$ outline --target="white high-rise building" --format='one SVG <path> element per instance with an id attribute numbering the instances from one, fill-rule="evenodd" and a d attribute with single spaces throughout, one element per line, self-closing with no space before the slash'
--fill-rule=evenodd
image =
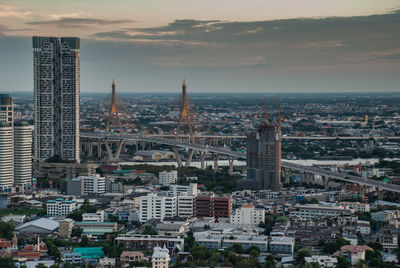
<path id="1" fill-rule="evenodd" d="M 166 217 L 172 217 L 177 215 L 177 197 L 165 196 L 154 194 L 149 194 L 146 196 L 140 196 L 140 200 L 139 221 L 143 223 L 151 219 L 158 219 L 162 220 Z"/>
<path id="2" fill-rule="evenodd" d="M 258 209 L 252 204 L 243 204 L 240 209 L 239 207 L 230 217 L 230 221 L 231 223 L 242 224 L 257 225 L 260 223 L 265 221 L 265 210 L 263 209 Z"/>
<path id="3" fill-rule="evenodd" d="M 0 122 L 0 191 L 11 191 L 13 184 L 14 173 L 13 162 L 14 155 L 13 142 L 13 128 L 9 124 L 4 122 Z"/>
<path id="4" fill-rule="evenodd" d="M 34 158 L 39 161 L 44 161 L 52 157 L 79 162 L 80 153 L 79 130 L 80 61 L 80 39 L 73 37 L 33 37 L 33 58 L 34 80 L 34 117 L 35 121 L 34 130 Z"/>
<path id="5" fill-rule="evenodd" d="M 14 185 L 20 187 L 20 190 L 24 190 L 25 187 L 31 185 L 32 175 L 32 130 L 27 121 L 21 121 L 14 124 Z"/>
<path id="6" fill-rule="evenodd" d="M 103 194 L 107 191 L 105 191 L 106 187 L 106 179 L 103 177 L 101 177 L 98 175 L 94 176 L 80 176 L 79 179 L 83 180 L 84 184 L 84 193 L 85 195 L 96 194 Z"/>
<path id="7" fill-rule="evenodd" d="M 174 196 L 178 196 L 182 194 L 183 193 L 189 196 L 197 196 L 198 191 L 197 188 L 197 183 L 191 183 L 188 185 L 181 185 L 173 184 L 175 185 L 170 185 L 169 191 L 169 195 Z"/>
<path id="8" fill-rule="evenodd" d="M 168 171 L 159 172 L 159 183 L 164 186 L 168 186 L 177 182 L 178 178 L 178 172 L 175 170 L 171 170 L 173 171 L 167 172 Z"/>
<path id="9" fill-rule="evenodd" d="M 191 195 L 187 195 L 186 193 L 182 193 L 181 195 L 177 197 L 178 209 L 178 213 L 177 211 L 178 216 L 184 218 L 188 218 L 193 217 L 194 203 L 195 196 Z"/>

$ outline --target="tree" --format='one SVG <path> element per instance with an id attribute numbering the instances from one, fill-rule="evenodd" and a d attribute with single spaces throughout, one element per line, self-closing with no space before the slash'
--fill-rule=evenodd
<path id="1" fill-rule="evenodd" d="M 248 248 L 247 251 L 251 258 L 257 258 L 260 254 L 261 251 L 260 250 L 257 246 L 252 246 Z"/>
<path id="2" fill-rule="evenodd" d="M 14 225 L 8 222 L 0 222 L 0 234 L 1 238 L 10 239 L 13 237 Z"/>
<path id="3" fill-rule="evenodd" d="M 151 227 L 153 226 L 147 225 L 146 225 L 143 232 L 141 233 L 144 235 L 155 235 L 159 234 Z"/>
<path id="4" fill-rule="evenodd" d="M 205 229 L 203 230 L 209 230 L 212 228 L 210 226 L 206 224 L 206 226 L 205 224 L 203 228 Z"/>
<path id="5" fill-rule="evenodd" d="M 17 267 L 15 263 L 15 262 L 12 257 L 3 257 L 5 258 L 0 258 L 0 267 L 5 268 L 15 268 Z"/>
<path id="6" fill-rule="evenodd" d="M 191 230 L 187 235 L 185 239 L 184 238 L 184 243 L 185 251 L 188 252 L 189 252 L 191 248 L 195 245 L 195 239 L 193 235 L 193 233 Z"/>
<path id="7" fill-rule="evenodd" d="M 85 235 L 84 234 L 81 238 L 81 241 L 79 242 L 79 246 L 84 247 L 88 247 L 89 245 L 89 240 L 87 236 Z"/>
<path id="8" fill-rule="evenodd" d="M 240 254 L 243 252 L 243 248 L 241 244 L 235 243 L 232 245 L 232 249 L 235 253 Z"/>
<path id="9" fill-rule="evenodd" d="M 265 264 L 265 268 L 274 268 L 276 265 L 276 263 L 273 255 L 269 254 L 271 255 L 267 255 L 266 257 Z"/>
<path id="10" fill-rule="evenodd" d="M 248 268 L 261 267 L 261 265 L 258 260 L 259 259 L 251 258 L 249 259 L 245 259 L 238 262 L 237 267 L 244 268 Z"/>
<path id="11" fill-rule="evenodd" d="M 295 257 L 296 260 L 298 264 L 303 265 L 305 264 L 305 257 L 307 257 L 311 256 L 310 252 L 306 249 L 300 249 L 297 253 Z"/>
<path id="12" fill-rule="evenodd" d="M 79 225 L 78 227 L 72 229 L 71 236 L 74 237 L 81 237 L 83 231 L 81 227 L 80 229 Z"/>
<path id="13" fill-rule="evenodd" d="M 202 260 L 203 260 L 207 258 L 207 251 L 204 247 L 200 246 L 195 246 L 190 252 L 194 259 L 196 263 L 199 263 L 201 259 Z"/>
<path id="14" fill-rule="evenodd" d="M 338 262 L 336 267 L 339 268 L 350 268 L 352 267 L 350 262 L 345 259 L 346 258 L 341 257 L 337 257 L 337 260 Z"/>
<path id="15" fill-rule="evenodd" d="M 36 266 L 36 268 L 47 268 L 47 266 L 46 265 L 42 263 L 38 263 Z"/>

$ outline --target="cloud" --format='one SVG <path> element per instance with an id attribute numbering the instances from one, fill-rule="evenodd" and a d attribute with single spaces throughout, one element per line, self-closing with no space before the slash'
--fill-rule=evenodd
<path id="1" fill-rule="evenodd" d="M 346 17 L 310 18 L 244 22 L 234 22 L 214 20 L 198 20 L 188 19 L 175 21 L 163 26 L 146 28 L 124 28 L 113 31 L 106 31 L 93 34 L 92 38 L 96 39 L 116 41 L 128 41 L 132 43 L 146 43 L 161 46 L 168 45 L 180 49 L 180 51 L 170 50 L 159 56 L 149 55 L 148 60 L 151 64 L 161 66 L 185 66 L 238 67 L 242 68 L 251 67 L 265 68 L 265 66 L 280 68 L 284 66 L 360 64 L 376 61 L 380 52 L 393 50 L 400 46 L 400 11 L 395 11 L 391 13 L 367 16 Z M 379 56 L 380 60 L 396 59 L 396 55 Z"/>
<path id="2" fill-rule="evenodd" d="M 22 11 L 20 7 L 13 6 L 7 5 L 0 5 L 0 17 L 16 17 L 21 19 L 25 19 L 33 12 L 29 11 Z"/>
<path id="3" fill-rule="evenodd" d="M 51 26 L 63 28 L 74 28 L 91 26 L 102 25 L 100 26 L 109 25 L 118 25 L 132 23 L 135 21 L 131 20 L 110 20 L 91 18 L 86 18 L 66 17 L 61 17 L 60 19 L 52 20 L 27 22 L 26 24 L 30 25 Z"/>

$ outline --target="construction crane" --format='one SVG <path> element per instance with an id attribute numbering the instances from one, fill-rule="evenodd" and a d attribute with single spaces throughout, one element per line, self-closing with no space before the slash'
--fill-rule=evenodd
<path id="1" fill-rule="evenodd" d="M 269 115 L 267 109 L 267 101 L 271 101 L 275 102 L 275 104 L 277 111 L 278 116 L 276 121 L 279 125 L 283 120 L 284 122 L 284 116 L 281 114 L 280 105 L 279 101 L 277 97 L 265 97 L 264 99 L 263 97 L 264 107 L 264 122 L 267 123 L 268 121 Z"/>

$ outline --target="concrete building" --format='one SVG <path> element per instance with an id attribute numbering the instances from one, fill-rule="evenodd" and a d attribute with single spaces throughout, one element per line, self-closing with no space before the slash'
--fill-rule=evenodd
<path id="1" fill-rule="evenodd" d="M 177 197 L 177 215 L 180 217 L 185 218 L 189 218 L 193 216 L 194 212 L 194 202 L 195 196 L 189 195 L 183 193 Z"/>
<path id="2" fill-rule="evenodd" d="M 336 267 L 336 266 L 338 262 L 336 257 L 332 257 L 327 255 L 314 255 L 310 257 L 305 257 L 305 260 L 306 264 L 317 263 L 318 263 L 321 268 L 332 267 Z"/>
<path id="3" fill-rule="evenodd" d="M 352 209 L 356 211 L 357 212 L 363 213 L 364 212 L 369 212 L 370 210 L 370 204 L 366 203 L 356 202 L 341 202 L 342 207 L 346 209 Z"/>
<path id="4" fill-rule="evenodd" d="M 79 179 L 83 180 L 84 184 L 84 193 L 85 195 L 96 194 L 103 194 L 105 193 L 106 183 L 106 179 L 103 177 L 98 176 L 100 175 L 95 175 L 93 176 L 80 176 Z"/>
<path id="5" fill-rule="evenodd" d="M 270 250 L 273 254 L 286 255 L 293 255 L 294 253 L 295 239 L 294 237 L 280 236 L 271 236 L 270 246 Z"/>
<path id="6" fill-rule="evenodd" d="M 13 127 L 8 123 L 0 122 L 0 191 L 7 191 L 5 192 L 11 191 L 14 181 L 14 156 L 13 133 Z"/>
<path id="7" fill-rule="evenodd" d="M 256 208 L 253 204 L 243 204 L 240 208 L 236 209 L 236 210 L 230 217 L 230 221 L 231 223 L 240 224 L 244 224 L 257 225 L 260 223 L 265 221 L 265 210 Z"/>
<path id="8" fill-rule="evenodd" d="M 357 220 L 357 224 L 356 231 L 361 233 L 363 235 L 369 235 L 371 231 L 370 224 L 370 222 L 368 221 Z"/>
<path id="9" fill-rule="evenodd" d="M 281 147 L 282 139 L 280 123 L 271 123 L 267 121 L 259 125 L 256 132 L 249 132 L 247 135 L 247 161 L 247 177 L 248 181 L 255 180 L 257 185 L 258 189 L 269 189 L 274 191 L 278 191 L 282 189 L 281 176 Z"/>
<path id="10" fill-rule="evenodd" d="M 96 174 L 96 169 L 98 165 L 89 163 L 80 164 L 76 163 L 62 163 L 40 162 L 33 162 L 33 176 L 37 178 L 45 178 L 70 179 L 75 178 L 81 176 L 91 176 Z"/>
<path id="11" fill-rule="evenodd" d="M 104 222 L 104 210 L 99 210 L 95 213 L 83 213 L 82 216 L 82 221 L 85 222 Z"/>
<path id="12" fill-rule="evenodd" d="M 170 258 L 168 249 L 166 248 L 155 247 L 153 252 L 151 260 L 152 262 L 152 268 L 168 268 L 169 266 Z"/>
<path id="13" fill-rule="evenodd" d="M 197 185 L 197 183 L 191 183 L 188 185 L 178 185 L 176 184 L 170 185 L 168 194 L 172 196 L 179 196 L 184 193 L 185 194 L 188 196 L 196 196 L 198 192 Z"/>
<path id="14" fill-rule="evenodd" d="M 14 185 L 19 188 L 19 192 L 29 188 L 31 184 L 32 180 L 32 130 L 27 121 L 21 121 L 14 124 Z"/>
<path id="15" fill-rule="evenodd" d="M 390 252 L 398 248 L 398 235 L 396 231 L 393 227 L 386 227 L 381 229 L 378 235 L 379 237 L 379 243 L 381 243 L 384 251 L 386 252 Z"/>
<path id="16" fill-rule="evenodd" d="M 178 172 L 175 170 L 171 170 L 173 171 L 167 172 L 168 171 L 159 172 L 159 183 L 164 186 L 169 186 L 169 185 L 177 183 L 178 177 Z"/>
<path id="17" fill-rule="evenodd" d="M 75 265 L 83 263 L 82 262 L 82 255 L 81 253 L 67 252 L 63 252 L 62 254 L 62 258 L 63 262 L 68 263 Z"/>
<path id="18" fill-rule="evenodd" d="M 47 203 L 47 215 L 52 216 L 66 216 L 73 212 L 73 211 L 77 209 L 77 205 L 75 201 L 64 200 L 63 198 L 59 198 L 55 200 L 48 200 Z"/>
<path id="19" fill-rule="evenodd" d="M 74 161 L 79 163 L 80 159 L 79 124 L 80 77 L 80 39 L 73 37 L 33 37 L 32 42 L 33 42 L 34 96 L 34 115 L 35 121 L 34 132 L 34 158 L 38 161 L 44 161 L 52 157 L 59 157 L 60 159 Z"/>
<path id="20" fill-rule="evenodd" d="M 74 226 L 74 220 L 70 219 L 71 218 L 66 218 L 66 219 L 59 221 L 59 235 L 62 237 L 70 237 L 72 230 Z"/>
<path id="21" fill-rule="evenodd" d="M 128 250 L 134 248 L 138 250 L 143 250 L 152 249 L 155 247 L 159 246 L 168 248 L 171 252 L 174 251 L 179 251 L 177 252 L 183 251 L 184 247 L 184 239 L 176 236 L 161 236 L 157 235 L 153 236 L 147 235 L 138 235 L 122 234 L 124 235 L 118 235 L 118 237 L 114 239 L 116 243 L 123 243 L 123 249 Z"/>
<path id="22" fill-rule="evenodd" d="M 333 254 L 334 258 L 339 256 L 344 258 L 349 261 L 352 265 L 356 265 L 357 263 L 361 261 L 365 261 L 366 253 L 366 251 L 372 251 L 374 250 L 370 247 L 361 245 L 346 245 L 341 247 L 339 251 L 337 251 Z"/>
<path id="23" fill-rule="evenodd" d="M 122 263 L 126 263 L 138 261 L 138 262 L 143 261 L 149 261 L 149 259 L 140 251 L 123 251 L 120 257 L 120 259 Z"/>
<path id="24" fill-rule="evenodd" d="M 171 196 L 166 196 L 154 194 L 149 194 L 146 196 L 141 196 L 140 199 L 139 222 L 143 223 L 151 219 L 158 219 L 162 220 L 166 217 L 172 217 L 177 215 L 177 197 Z"/>
<path id="25" fill-rule="evenodd" d="M 82 179 L 78 178 L 75 178 L 67 180 L 67 195 L 81 196 L 84 195 L 84 182 Z"/>
<path id="26" fill-rule="evenodd" d="M 206 217 L 214 217 L 218 218 L 222 217 L 229 218 L 232 213 L 232 194 L 221 196 L 215 196 L 214 193 L 203 193 L 195 196 L 194 209 L 194 216 L 199 218 Z"/>
<path id="27" fill-rule="evenodd" d="M 298 217 L 302 219 L 310 220 L 320 218 L 329 217 L 336 218 L 345 215 L 351 215 L 352 211 L 349 209 L 344 209 L 343 207 L 332 204 L 331 205 L 325 204 L 311 204 L 301 205 L 297 204 L 294 208 L 294 210 L 290 212 L 290 217 Z"/>
<path id="28" fill-rule="evenodd" d="M 11 127 L 13 126 L 14 119 L 13 116 L 13 101 L 11 97 L 7 94 L 0 94 L 0 122 L 9 124 L 7 125 Z"/>

